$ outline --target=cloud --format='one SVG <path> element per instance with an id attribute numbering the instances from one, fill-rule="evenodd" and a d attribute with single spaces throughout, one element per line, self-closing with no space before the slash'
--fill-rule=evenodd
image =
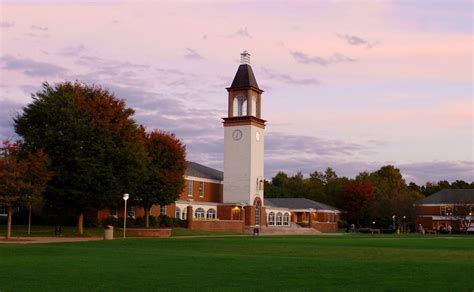
<path id="1" fill-rule="evenodd" d="M 44 31 L 48 31 L 49 30 L 48 27 L 39 26 L 35 25 L 31 25 L 30 28 L 32 30 Z"/>
<path id="2" fill-rule="evenodd" d="M 290 51 L 291 55 L 292 55 L 296 62 L 303 64 L 317 64 L 323 66 L 327 66 L 331 64 L 341 63 L 346 62 L 355 62 L 356 60 L 357 59 L 350 58 L 343 55 L 339 53 L 335 53 L 331 56 L 327 58 L 325 58 L 317 56 L 309 56 L 306 54 L 301 52 L 295 51 Z"/>
<path id="3" fill-rule="evenodd" d="M 186 52 L 184 56 L 184 58 L 188 59 L 189 60 L 200 60 L 205 59 L 199 53 L 194 50 L 190 48 L 186 48 Z"/>
<path id="4" fill-rule="evenodd" d="M 240 28 L 234 33 L 230 35 L 229 36 L 229 37 L 234 38 L 239 38 L 237 37 L 244 38 L 252 38 L 252 37 L 249 33 L 247 27 L 244 27 Z"/>
<path id="5" fill-rule="evenodd" d="M 24 74 L 31 77 L 59 76 L 63 76 L 67 73 L 67 69 L 50 63 L 34 61 L 34 60 L 26 58 L 17 58 L 11 55 L 6 55 L 0 58 L 0 63 L 3 69 L 22 72 Z"/>
<path id="6" fill-rule="evenodd" d="M 378 42 L 370 42 L 367 40 L 357 36 L 353 35 L 346 34 L 342 35 L 343 34 L 337 34 L 338 37 L 344 40 L 349 44 L 355 46 L 364 46 L 368 49 L 375 47 L 377 44 L 378 46 Z"/>
<path id="7" fill-rule="evenodd" d="M 319 85 L 320 81 L 314 78 L 297 78 L 290 76 L 292 75 L 286 74 L 278 73 L 270 69 L 263 67 L 261 68 L 264 78 L 266 78 L 290 84 L 303 85 Z"/>
<path id="8" fill-rule="evenodd" d="M 15 24 L 15 22 L 11 21 L 1 21 L 0 23 L 0 27 L 3 28 L 9 28 L 14 26 Z"/>
<path id="9" fill-rule="evenodd" d="M 413 181 L 422 184 L 429 182 L 436 182 L 442 180 L 447 180 L 451 182 L 457 180 L 464 180 L 468 182 L 474 182 L 474 161 L 432 161 L 430 162 L 425 162 L 403 163 L 396 165 L 400 169 L 407 181 Z"/>
<path id="10" fill-rule="evenodd" d="M 82 44 L 78 44 L 76 45 L 72 45 L 61 48 L 57 53 L 57 54 L 65 56 L 77 56 L 81 53 L 85 52 L 87 50 L 85 46 Z"/>

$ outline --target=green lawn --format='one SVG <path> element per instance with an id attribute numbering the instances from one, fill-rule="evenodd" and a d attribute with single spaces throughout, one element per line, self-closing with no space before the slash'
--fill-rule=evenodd
<path id="1" fill-rule="evenodd" d="M 54 226 L 39 226 L 35 225 L 31 226 L 31 231 L 29 236 L 28 233 L 28 229 L 27 225 L 12 225 L 12 237 L 48 237 L 55 236 Z M 216 235 L 241 235 L 236 233 L 213 231 L 208 231 L 192 230 L 185 228 L 172 228 L 172 236 L 193 236 Z M 97 227 L 99 228 L 84 228 L 84 237 L 102 237 L 104 232 L 103 228 Z M 61 236 L 73 237 L 77 236 L 76 232 L 76 228 L 71 226 L 63 226 Z M 5 237 L 6 225 L 0 225 L 0 237 Z M 117 237 L 121 237 L 123 233 L 121 230 L 115 230 L 114 234 L 116 238 Z M 127 232 L 127 237 L 134 237 L 134 235 Z"/>
<path id="2" fill-rule="evenodd" d="M 245 237 L 144 239 L 134 238 L 122 240 L 73 243 L 39 244 L 30 245 L 0 244 L 0 288 L 2 292 L 24 290 L 34 291 L 139 290 L 266 290 L 281 290 L 410 291 L 414 290 L 429 291 L 472 291 L 474 287 L 474 237 L 462 236 L 399 237 L 395 236 L 344 235 L 340 236 Z"/>

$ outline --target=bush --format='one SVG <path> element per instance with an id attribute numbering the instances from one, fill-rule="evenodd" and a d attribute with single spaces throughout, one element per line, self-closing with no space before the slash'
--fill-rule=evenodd
<path id="1" fill-rule="evenodd" d="M 137 217 L 135 220 L 135 226 L 138 227 L 144 227 L 145 225 L 145 217 Z"/>
<path id="2" fill-rule="evenodd" d="M 102 224 L 104 227 L 108 225 L 116 226 L 114 227 L 118 226 L 118 218 L 114 216 L 109 216 L 102 221 Z"/>
<path id="3" fill-rule="evenodd" d="M 96 227 L 100 225 L 97 217 L 89 217 L 85 216 L 84 221 L 84 227 Z"/>
<path id="4" fill-rule="evenodd" d="M 153 216 L 150 215 L 149 217 L 149 221 L 150 227 L 155 227 L 159 225 L 159 219 L 157 217 Z"/>
<path id="5" fill-rule="evenodd" d="M 338 223 L 338 228 L 346 228 L 348 225 L 347 221 L 343 220 L 338 220 L 337 225 Z"/>
<path id="6" fill-rule="evenodd" d="M 173 218 L 170 217 L 166 215 L 160 215 L 159 218 L 159 225 L 162 227 L 172 227 L 173 225 Z"/>

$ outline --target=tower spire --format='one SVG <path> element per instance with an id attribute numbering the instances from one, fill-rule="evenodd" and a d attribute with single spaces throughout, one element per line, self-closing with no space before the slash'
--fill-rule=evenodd
<path id="1" fill-rule="evenodd" d="M 249 54 L 247 50 L 244 50 L 240 55 L 240 62 L 241 64 L 245 64 L 250 65 L 250 52 Z"/>

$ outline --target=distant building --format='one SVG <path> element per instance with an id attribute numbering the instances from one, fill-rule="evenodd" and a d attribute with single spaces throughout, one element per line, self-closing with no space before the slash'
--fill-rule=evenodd
<path id="1" fill-rule="evenodd" d="M 474 231 L 474 218 L 474 189 L 444 189 L 419 201 L 414 205 L 418 207 L 419 216 L 417 221 L 417 225 L 420 224 L 427 230 L 447 230 L 449 225 L 456 230 L 463 230 L 463 228 L 470 228 L 469 230 Z"/>
<path id="2" fill-rule="evenodd" d="M 336 230 L 340 212 L 336 208 L 306 199 L 295 198 L 291 199 L 264 199 L 264 133 L 266 122 L 262 117 L 262 98 L 263 90 L 259 88 L 250 63 L 250 55 L 245 51 L 241 56 L 241 63 L 230 87 L 228 89 L 228 111 L 227 116 L 223 118 L 224 134 L 224 172 L 219 171 L 194 162 L 189 162 L 185 175 L 187 186 L 176 202 L 167 206 L 152 206 L 151 215 L 165 214 L 172 217 L 188 220 L 188 227 L 195 229 L 206 229 L 228 231 L 239 231 L 252 230 L 256 228 L 310 228 L 325 232 Z M 110 215 L 115 216 L 119 214 L 116 209 L 100 210 L 98 216 L 100 220 Z M 128 211 L 129 216 L 144 216 L 144 211 L 140 208 L 131 207 Z"/>

